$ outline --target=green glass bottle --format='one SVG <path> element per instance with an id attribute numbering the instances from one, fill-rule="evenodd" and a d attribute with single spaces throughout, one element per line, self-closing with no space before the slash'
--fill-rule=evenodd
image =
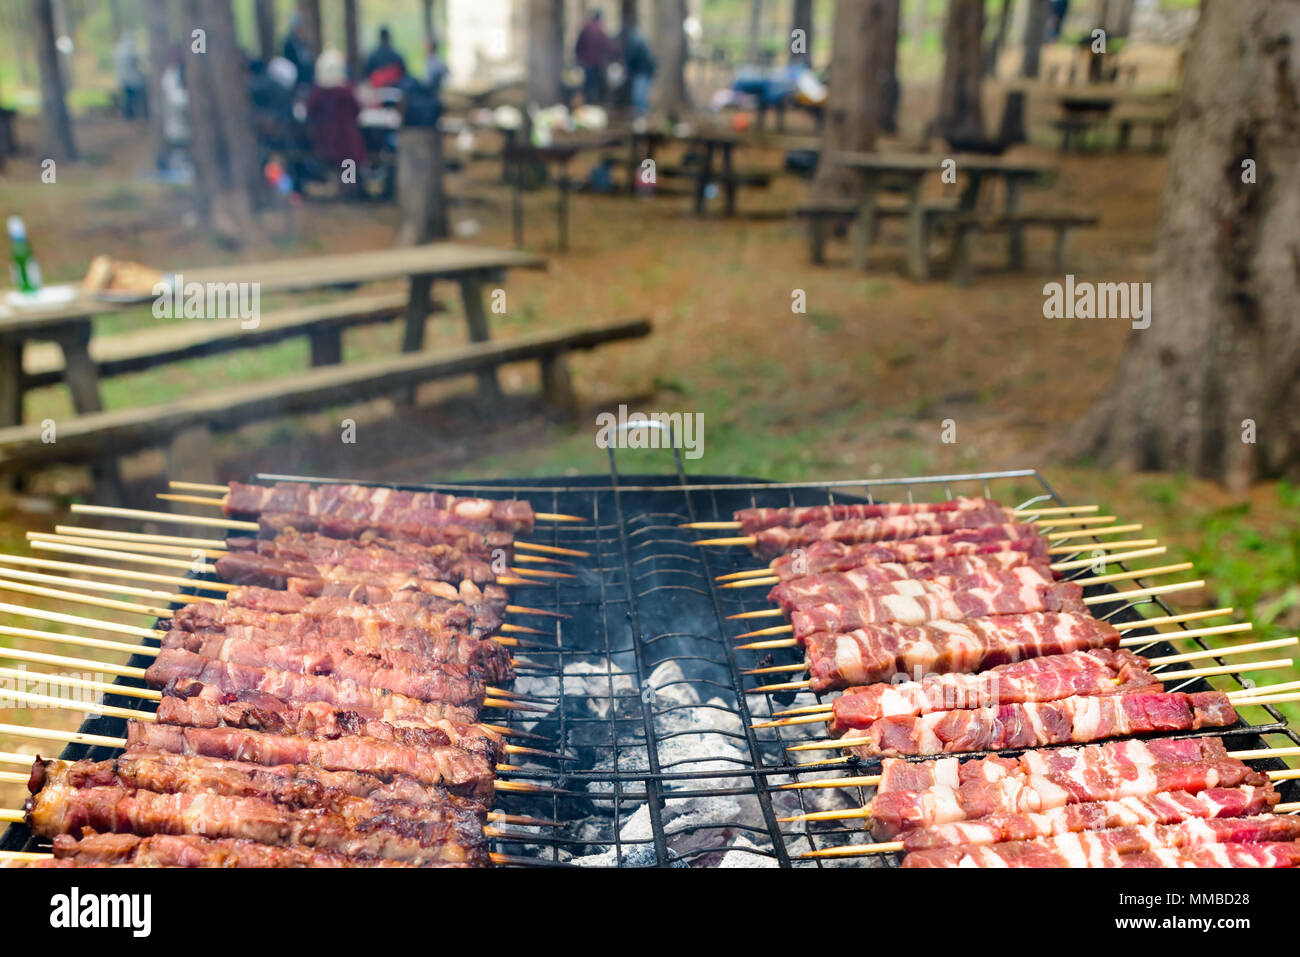
<path id="1" fill-rule="evenodd" d="M 38 292 L 41 287 L 41 278 L 39 265 L 33 257 L 27 238 L 25 225 L 20 217 L 15 215 L 8 218 L 7 228 L 11 244 L 11 259 L 10 268 L 14 288 L 19 292 L 29 294 Z"/>

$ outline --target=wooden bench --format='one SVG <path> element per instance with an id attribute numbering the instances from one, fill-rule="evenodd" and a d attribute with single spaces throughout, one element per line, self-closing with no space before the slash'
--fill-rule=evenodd
<path id="1" fill-rule="evenodd" d="M 859 215 L 859 204 L 854 200 L 826 200 L 803 203 L 795 209 L 796 217 L 810 221 L 810 262 L 814 264 L 825 264 L 824 246 L 834 230 L 851 225 Z M 926 236 L 934 224 L 957 214 L 960 208 L 957 199 L 938 199 L 923 203 L 923 212 L 926 219 Z M 884 218 L 904 218 L 908 213 L 907 203 L 903 197 L 884 203 L 878 202 L 875 209 L 875 223 Z"/>
<path id="2" fill-rule="evenodd" d="M 1039 211 L 996 215 L 992 217 L 981 217 L 974 215 L 958 216 L 953 221 L 952 281 L 959 285 L 968 285 L 973 275 L 976 239 L 981 234 L 1004 232 L 1010 235 L 1025 228 L 1038 227 L 1051 229 L 1056 234 L 1053 249 L 1053 268 L 1060 273 L 1065 271 L 1065 255 L 1069 233 L 1076 228 L 1097 226 L 1099 220 L 1096 215 L 1066 211 L 1054 212 Z M 1020 244 L 1011 242 L 1007 267 L 1015 271 L 1023 267 L 1015 252 Z"/>
<path id="3" fill-rule="evenodd" d="M 729 182 L 739 187 L 747 187 L 764 188 L 769 187 L 776 174 L 771 170 L 746 169 L 744 170 L 735 170 L 729 175 L 724 171 L 718 171 L 710 177 L 711 181 L 727 184 Z M 693 164 L 665 164 L 656 167 L 656 176 L 667 178 L 695 179 L 698 174 L 698 167 Z"/>
<path id="4" fill-rule="evenodd" d="M 541 364 L 542 396 L 547 403 L 571 412 L 575 400 L 566 364 L 570 352 L 593 349 L 603 344 L 645 337 L 652 329 L 648 319 L 634 319 L 554 332 L 538 333 L 509 341 L 472 343 L 449 351 L 411 353 L 371 361 L 320 367 L 275 381 L 242 384 L 236 388 L 202 393 L 165 404 L 84 414 L 57 424 L 57 441 L 45 443 L 40 423 L 0 429 L 0 472 L 11 472 L 55 463 L 95 461 L 111 449 L 114 454 L 171 444 L 170 471 L 190 477 L 212 471 L 215 465 L 206 441 L 211 430 L 231 430 L 245 423 L 407 392 L 424 382 L 489 371 L 508 363 L 535 360 Z"/>
<path id="5" fill-rule="evenodd" d="M 256 328 L 244 329 L 240 320 L 189 320 L 165 326 L 154 326 L 108 336 L 95 336 L 89 343 L 90 356 L 101 378 L 141 371 L 175 362 L 270 344 L 298 336 L 310 337 L 312 366 L 335 364 L 341 361 L 343 330 L 402 318 L 408 296 L 402 293 L 350 297 L 331 302 L 283 310 L 262 317 Z M 58 383 L 64 379 L 64 359 L 61 348 L 55 343 L 29 343 L 23 352 L 24 388 L 29 389 Z"/>

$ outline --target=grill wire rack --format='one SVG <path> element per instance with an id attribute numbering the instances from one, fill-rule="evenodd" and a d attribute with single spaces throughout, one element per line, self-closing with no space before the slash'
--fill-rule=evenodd
<path id="1" fill-rule="evenodd" d="M 512 711 L 492 720 L 548 739 L 529 743 L 565 754 L 565 762 L 532 758 L 510 777 L 547 787 L 545 793 L 499 793 L 496 809 L 558 821 L 559 827 L 508 826 L 492 848 L 517 862 L 543 866 L 682 866 L 893 867 L 897 855 L 802 859 L 804 851 L 873 840 L 861 821 L 783 824 L 777 818 L 868 804 L 872 789 L 782 790 L 785 783 L 876 773 L 879 764 L 851 759 L 800 770 L 786 748 L 815 736 L 802 726 L 754 730 L 750 726 L 776 711 L 817 701 L 811 692 L 744 693 L 764 679 L 741 676 L 744 669 L 801 660 L 795 648 L 766 653 L 736 650 L 736 635 L 753 627 L 744 621 L 726 621 L 726 615 L 766 607 L 766 589 L 719 589 L 716 576 L 760 565 L 747 548 L 696 548 L 700 532 L 678 527 L 685 522 L 730 520 L 738 508 L 885 501 L 936 501 L 963 495 L 988 497 L 1019 508 L 1040 503 L 1066 504 L 1035 469 L 919 477 L 780 483 L 725 476 L 687 476 L 679 450 L 672 449 L 672 472 L 657 475 L 622 474 L 613 448 L 609 449 L 609 475 L 436 484 L 356 483 L 526 499 L 538 510 L 581 515 L 583 524 L 540 524 L 528 540 L 591 552 L 563 570 L 576 576 L 518 589 L 511 600 L 571 617 L 514 619 L 545 630 L 556 624 L 556 637 L 530 636 L 516 690 L 550 702 L 546 716 Z M 1220 730 L 1233 750 L 1300 742 L 1300 736 L 1273 706 L 1260 707 L 1267 720 Z M 1102 616 L 1117 623 L 1173 613 L 1158 597 L 1117 604 Z M 1177 648 L 1153 637 L 1152 644 L 1131 649 L 1149 656 L 1208 647 L 1202 638 L 1182 640 Z M 120 737 L 126 730 L 120 718 L 90 717 L 82 732 Z M 11 825 L 0 842 L 5 849 L 39 849 L 24 825 Z M 76 744 L 65 747 L 62 757 L 107 759 L 116 751 Z M 260 473 L 252 481 L 352 482 L 344 479 Z M 1284 801 L 1300 800 L 1300 781 L 1279 782 Z M 107 695 L 104 703 L 139 707 L 138 700 Z M 1196 691 L 1210 686 L 1200 679 L 1170 688 Z M 1251 762 L 1260 771 L 1282 768 L 1280 760 Z M 134 655 L 130 663 L 145 668 L 152 659 Z M 1106 585 L 1089 587 L 1089 595 L 1115 591 Z M 1084 556 L 1096 539 L 1078 539 Z M 1240 674 L 1223 676 L 1246 688 Z"/>

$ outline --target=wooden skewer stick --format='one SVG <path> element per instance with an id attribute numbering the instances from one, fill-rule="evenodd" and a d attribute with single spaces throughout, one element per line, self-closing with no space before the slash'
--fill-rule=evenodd
<path id="1" fill-rule="evenodd" d="M 221 600 L 205 596 L 179 595 L 167 592 L 87 579 L 25 571 L 19 568 L 0 568 L 0 572 L 6 579 L 67 586 L 89 591 L 96 591 L 130 595 L 158 601 L 172 601 L 179 600 L 184 604 L 195 600 L 213 602 Z"/>
<path id="2" fill-rule="evenodd" d="M 105 566 L 86 565 L 70 562 L 26 556 L 0 554 L 0 565 L 13 565 L 67 571 L 130 580 L 152 582 L 226 592 L 236 587 L 225 583 L 116 568 Z"/>
<path id="3" fill-rule="evenodd" d="M 87 664 L 86 660 L 24 649 L 6 648 L 0 650 L 0 658 L 62 667 L 81 668 Z M 88 643 L 96 640 L 77 636 L 70 636 L 57 633 L 5 628 L 1 633 L 24 632 L 21 637 L 41 639 L 83 647 L 97 647 Z M 94 662 L 94 671 L 125 677 L 138 677 L 136 667 L 106 662 Z M 128 646 L 128 648 L 147 657 L 156 657 L 160 650 L 147 646 Z M 122 650 L 116 648 L 107 650 Z"/>
<path id="4" fill-rule="evenodd" d="M 1300 643 L 1300 637 L 1291 637 L 1210 649 L 1201 649 L 1189 652 L 1149 659 L 1149 662 L 1153 669 L 1158 669 L 1169 665 L 1219 657 L 1227 657 L 1240 654 L 1271 650 L 1294 646 Z"/>
<path id="5" fill-rule="evenodd" d="M 1046 550 L 1049 555 L 1077 555 L 1084 551 L 1093 552 L 1104 552 L 1109 549 L 1124 549 L 1129 548 L 1138 549 L 1156 546 L 1159 544 L 1158 539 L 1147 538 L 1143 539 L 1125 539 L 1103 542 L 1084 543 L 1054 546 Z"/>
<path id="6" fill-rule="evenodd" d="M 1087 505 L 1067 506 L 1020 509 L 1011 510 L 1016 516 L 1045 515 L 1066 515 L 1080 513 L 1095 513 L 1101 508 L 1098 504 Z M 740 521 L 702 521 L 681 524 L 677 527 L 692 529 L 717 530 L 734 529 L 743 527 Z"/>
<path id="7" fill-rule="evenodd" d="M 516 540 L 513 544 L 516 551 L 520 550 L 580 557 L 590 557 L 590 552 L 571 548 L 548 545 Z"/>
<path id="8" fill-rule="evenodd" d="M 1192 630 L 1163 632 L 1156 636 L 1138 636 L 1121 640 L 1120 647 L 1139 647 L 1161 641 L 1167 641 L 1246 631 L 1254 627 L 1248 622 Z M 768 685 L 747 689 L 746 693 L 765 693 L 788 690 L 802 690 L 811 687 L 811 679 L 807 680 Z M 764 643 L 752 643 L 747 645 L 737 646 L 737 649 L 752 649 Z M 1219 649 L 1219 654 L 1223 654 L 1223 650 Z M 796 642 L 795 638 L 787 641 Z M 753 632 L 758 635 L 763 632 Z M 781 626 L 787 628 L 791 626 Z"/>
<path id="9" fill-rule="evenodd" d="M 100 692 L 106 694 L 134 697 L 159 702 L 163 696 L 161 691 L 150 688 L 137 688 L 125 685 L 61 675 L 0 667 L 0 675 L 12 678 L 26 680 L 41 680 L 48 679 L 51 684 Z"/>
<path id="10" fill-rule="evenodd" d="M 150 522 L 162 522 L 249 531 L 259 531 L 259 523 L 221 518 L 188 515 L 179 513 L 123 508 L 119 507 L 75 503 L 70 507 L 71 513 L 135 519 Z"/>
<path id="11" fill-rule="evenodd" d="M 1117 517 L 1112 515 L 1105 516 L 1086 516 L 1077 518 L 1049 519 L 1036 520 L 1033 524 L 1055 527 L 1103 525 L 1116 521 Z M 758 540 L 756 536 L 744 536 L 699 540 L 692 543 L 698 546 L 725 546 L 735 545 L 754 546 Z M 1096 534 L 1097 532 L 1089 528 L 1081 531 L 1077 531 L 1063 534 L 1073 535 L 1086 534 Z"/>
<path id="12" fill-rule="evenodd" d="M 153 618 L 168 617 L 171 613 L 170 609 L 144 605 L 107 598 L 97 595 L 90 595 L 19 582 L 0 580 L 0 591 L 45 597 L 112 610 L 144 615 Z"/>
<path id="13" fill-rule="evenodd" d="M 29 542 L 52 542 L 94 548 L 106 548 L 111 544 L 113 551 L 126 552 L 165 556 L 186 556 L 193 562 L 201 558 L 218 559 L 228 554 L 227 550 L 181 546 L 100 538 L 91 536 L 78 536 L 55 533 L 29 532 L 25 534 Z"/>
<path id="14" fill-rule="evenodd" d="M 1204 587 L 1204 580 L 1189 581 L 1126 591 L 1082 599 L 1084 605 L 1094 605 L 1112 602 L 1123 602 Z M 793 626 L 787 624 L 752 631 L 735 636 L 739 639 L 793 633 Z"/>
<path id="15" fill-rule="evenodd" d="M 1153 673 L 1166 682 L 1182 681 L 1196 678 L 1255 671 L 1289 668 L 1294 664 L 1293 659 L 1285 658 L 1235 664 L 1225 664 L 1199 668 L 1163 671 L 1156 670 L 1158 665 L 1192 660 L 1208 657 L 1228 657 L 1276 647 L 1291 646 L 1300 643 L 1300 639 L 1289 638 L 1273 641 L 1199 651 L 1185 655 L 1175 655 L 1149 660 Z M 834 710 L 832 703 L 826 702 L 815 705 L 771 713 L 773 718 L 830 713 Z M 780 671 L 806 670 L 804 663 L 778 667 Z M 755 669 L 741 674 L 777 673 L 778 669 Z M 766 722 L 751 726 L 755 728 L 782 726 L 781 722 Z M 788 722 L 795 725 L 803 722 Z"/>
<path id="16" fill-rule="evenodd" d="M 1232 613 L 1233 609 L 1229 607 L 1147 619 L 1134 622 L 1124 622 L 1114 625 L 1121 633 L 1139 628 L 1145 628 L 1224 616 Z M 1164 633 L 1127 639 L 1120 644 L 1124 647 L 1133 647 L 1154 643 L 1169 637 L 1192 637 L 1252 630 L 1251 623 L 1241 623 L 1191 632 L 1185 631 Z M 791 638 L 754 642 L 736 646 L 736 650 L 766 650 L 788 647 L 796 647 L 799 643 L 797 639 Z"/>
<path id="17" fill-rule="evenodd" d="M 143 533 L 112 529 L 104 529 L 88 526 L 55 525 L 55 532 L 62 535 L 100 539 L 113 542 L 127 541 L 146 544 L 162 544 L 195 548 L 228 551 L 227 541 L 223 538 L 213 539 Z"/>
<path id="18" fill-rule="evenodd" d="M 1060 541 L 1084 537 L 1126 533 L 1140 531 L 1144 526 L 1140 523 L 1110 525 L 1102 528 L 1085 528 L 1073 530 L 1068 530 L 1046 533 L 1043 537 L 1050 541 Z"/>
<path id="19" fill-rule="evenodd" d="M 158 493 L 157 498 L 164 500 L 219 507 L 224 508 L 227 503 L 227 499 L 224 495 L 220 498 L 208 498 L 194 495 L 163 493 Z M 585 522 L 583 517 L 564 514 L 534 511 L 535 518 L 543 521 L 562 522 Z"/>
<path id="20" fill-rule="evenodd" d="M 550 570 L 540 569 L 522 569 L 511 567 L 508 569 L 514 574 L 524 576 L 533 576 L 541 578 L 570 579 L 578 577 L 573 574 Z"/>
<path id="21" fill-rule="evenodd" d="M 0 611 L 16 615 L 37 618 L 61 623 L 141 637 L 163 637 L 164 633 L 158 630 L 65 614 L 38 608 L 0 603 Z"/>

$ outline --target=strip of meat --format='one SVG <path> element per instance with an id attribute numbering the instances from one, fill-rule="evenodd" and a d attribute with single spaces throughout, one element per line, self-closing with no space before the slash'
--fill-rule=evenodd
<path id="1" fill-rule="evenodd" d="M 290 529 L 273 539 L 239 536 L 230 537 L 225 541 L 230 552 L 253 553 L 271 558 L 295 560 L 327 565 L 337 565 L 379 572 L 405 572 L 418 574 L 427 569 L 448 569 L 466 558 L 484 561 L 503 559 L 508 563 L 513 559 L 513 544 L 508 542 L 490 551 L 466 549 L 444 544 L 429 545 L 385 539 L 368 532 L 354 539 L 338 539 Z"/>
<path id="2" fill-rule="evenodd" d="M 1053 573 L 1046 559 L 1037 558 L 1024 550 L 1002 550 L 985 554 L 956 555 L 930 562 L 874 562 L 843 571 L 786 579 L 769 593 L 769 600 L 789 610 L 800 603 L 802 596 L 813 591 L 846 595 L 877 587 L 910 580 L 932 580 L 965 579 L 971 576 L 1029 568 L 1048 581 L 1053 580 Z"/>
<path id="3" fill-rule="evenodd" d="M 1267 777 L 1229 756 L 1220 738 L 1194 737 L 1179 739 L 1122 740 L 1084 747 L 1069 747 L 1025 752 L 1016 758 L 992 757 L 962 760 L 951 758 L 920 762 L 886 758 L 881 763 L 881 779 L 872 807 L 873 831 L 887 840 L 906 830 L 984 817 L 997 813 L 1035 813 L 1069 804 L 1114 800 L 1173 791 L 1196 793 L 1207 789 L 1267 785 Z"/>
<path id="4" fill-rule="evenodd" d="M 1000 504 L 981 498 L 960 497 L 952 500 L 924 503 L 837 504 L 833 505 L 743 509 L 735 512 L 734 517 L 746 535 L 771 527 L 794 527 L 853 519 L 870 519 L 913 514 L 932 514 L 974 509 L 1001 508 Z"/>
<path id="5" fill-rule="evenodd" d="M 163 650 L 181 649 L 218 661 L 274 670 L 353 681 L 365 687 L 398 693 L 419 700 L 481 707 L 487 686 L 482 675 L 451 664 L 430 665 L 426 662 L 395 664 L 393 658 L 404 662 L 399 653 L 354 653 L 336 640 L 324 639 L 314 642 L 309 639 L 281 644 L 270 644 L 244 639 L 202 635 L 173 629 L 164 637 Z"/>
<path id="6" fill-rule="evenodd" d="M 182 648 L 204 656 L 228 660 L 244 660 L 228 649 L 257 645 L 323 655 L 342 655 L 373 659 L 387 667 L 416 671 L 433 670 L 472 675 L 497 684 L 509 683 L 515 677 L 507 654 L 475 653 L 487 642 L 467 636 L 451 634 L 442 639 L 452 657 L 466 660 L 443 660 L 425 653 L 409 651 L 382 641 L 359 640 L 348 637 L 324 636 L 314 629 L 300 629 L 281 631 L 245 626 L 230 626 L 220 630 L 191 631 L 173 628 L 162 639 L 163 648 Z M 462 650 L 454 646 L 461 644 L 469 646 Z"/>
<path id="7" fill-rule="evenodd" d="M 910 755 L 917 756 L 1042 747 L 1053 745 L 1089 742 L 1146 733 L 1184 731 L 1226 727 L 1238 722 L 1230 699 L 1223 692 L 1140 692 L 1122 695 L 1066 697 L 1055 701 L 1008 704 L 991 707 L 932 712 L 918 716 L 893 716 L 880 719 L 851 739 L 870 742 L 847 750 L 861 758 Z"/>
<path id="8" fill-rule="evenodd" d="M 982 579 L 976 587 L 963 587 L 964 579 L 894 582 L 848 602 L 802 606 L 791 613 L 790 618 L 796 638 L 803 638 L 816 632 L 840 632 L 888 622 L 915 624 L 938 620 L 959 620 L 1040 612 L 1087 613 L 1087 607 L 1082 602 L 1082 586 L 1071 582 L 1037 583 L 1033 572 L 1022 568 L 1000 573 L 996 583 Z"/>
<path id="9" fill-rule="evenodd" d="M 919 625 L 883 624 L 842 633 L 817 633 L 804 637 L 805 652 L 813 690 L 818 691 L 890 680 L 895 676 L 974 672 L 1006 663 L 1091 649 L 1117 647 L 1122 637 L 1112 625 L 1085 614 L 1031 613 L 956 621 L 936 620 Z"/>
<path id="10" fill-rule="evenodd" d="M 1300 820 L 1287 816 L 1266 815 L 1252 818 L 1213 820 L 1191 820 L 1168 825 L 1145 825 L 1057 835 L 1040 839 L 989 845 L 960 845 L 949 848 L 917 851 L 908 855 L 903 862 L 904 867 L 1126 867 L 1123 856 L 1214 845 L 1284 845 L 1300 838 Z M 1285 867 L 1300 863 L 1300 844 L 1296 844 L 1294 853 L 1284 853 Z"/>
<path id="11" fill-rule="evenodd" d="M 130 834 L 89 834 L 79 840 L 68 834 L 56 834 L 52 840 L 54 860 L 74 864 L 79 867 L 94 866 L 169 867 L 196 868 L 218 867 L 305 868 L 407 867 L 416 866 L 405 861 L 366 857 L 352 857 L 323 849 L 295 846 L 272 846 L 249 840 L 228 838 L 214 839 L 192 834 L 177 835 L 159 834 L 146 837 Z M 466 866 L 458 864 L 443 864 L 439 866 Z"/>
<path id="12" fill-rule="evenodd" d="M 1048 557 L 1048 542 L 1033 525 L 993 525 L 961 530 L 943 536 L 923 536 L 909 540 L 851 545 L 831 540 L 816 541 L 774 558 L 770 564 L 771 573 L 785 579 L 853 569 L 876 562 L 895 562 L 900 563 L 931 562 L 962 555 L 997 554 L 1006 551 L 1022 551 L 1037 559 L 1044 560 Z"/>
<path id="13" fill-rule="evenodd" d="M 534 529 L 534 514 L 530 503 L 518 500 L 502 500 L 462 497 L 436 493 L 402 491 L 385 488 L 351 485 L 323 485 L 314 487 L 304 483 L 281 482 L 269 487 L 231 483 L 224 509 L 227 515 L 246 518 L 278 517 L 291 520 L 294 527 L 304 531 L 320 531 L 335 537 L 353 537 L 368 529 L 384 530 L 385 526 L 415 515 L 422 524 L 433 526 L 454 524 L 480 530 L 498 529 L 527 534 Z"/>
<path id="14" fill-rule="evenodd" d="M 256 624 L 256 616 L 242 615 L 228 609 L 238 608 L 281 615 L 298 615 L 318 621 L 345 619 L 376 622 L 441 631 L 448 630 L 483 637 L 499 630 L 504 621 L 506 594 L 499 586 L 488 586 L 489 592 L 483 592 L 471 583 L 463 583 L 459 590 L 449 588 L 450 596 L 425 593 L 408 593 L 419 596 L 418 601 L 392 602 L 392 593 L 384 592 L 384 602 L 360 602 L 350 595 L 319 597 L 301 594 L 292 588 L 286 591 L 251 587 L 234 588 L 227 594 L 225 606 L 207 602 L 190 605 L 176 611 L 172 618 L 182 628 L 189 619 L 218 624 L 228 621 Z M 366 586 L 360 586 L 363 594 L 371 595 Z M 342 586 L 348 591 L 357 586 Z"/>
<path id="15" fill-rule="evenodd" d="M 179 649 L 163 649 L 146 671 L 146 680 L 152 687 L 165 688 L 173 681 L 184 678 L 193 679 L 231 693 L 258 691 L 295 702 L 322 701 L 345 709 L 358 710 L 370 716 L 389 711 L 405 720 L 423 722 L 428 725 L 444 718 L 468 724 L 477 720 L 477 709 L 445 702 L 429 702 L 392 692 L 366 687 L 347 679 L 297 673 L 217 661 Z"/>
<path id="16" fill-rule="evenodd" d="M 412 805 L 390 799 L 353 795 L 301 781 L 287 780 L 259 769 L 243 770 L 229 768 L 233 762 L 218 762 L 182 756 L 182 763 L 165 763 L 141 754 L 126 754 L 106 761 L 36 761 L 33 767 L 28 789 L 36 794 L 49 785 L 57 789 L 79 789 L 97 787 L 116 787 L 162 793 L 210 793 L 230 797 L 257 798 L 294 808 L 320 808 L 339 815 L 360 828 L 406 818 L 420 825 L 426 822 L 445 822 L 472 829 L 486 824 L 486 810 L 481 804 L 443 792 L 439 800 Z"/>
<path id="17" fill-rule="evenodd" d="M 935 712 L 1016 703 L 1050 701 L 1072 696 L 1122 694 L 1140 689 L 1160 690 L 1160 680 L 1150 672 L 1147 660 L 1125 650 L 1100 648 L 1007 663 L 975 674 L 930 674 L 920 681 L 893 681 L 849 688 L 834 701 L 830 733 L 837 737 L 849 731 L 866 729 L 883 717 L 916 716 Z"/>
<path id="18" fill-rule="evenodd" d="M 71 788 L 51 781 L 26 801 L 26 822 L 35 835 L 51 838 L 59 834 L 79 835 L 84 827 L 104 833 L 163 834 L 197 834 L 214 838 L 245 839 L 276 846 L 305 845 L 352 856 L 376 857 L 425 864 L 443 861 L 488 865 L 486 840 L 481 827 L 467 827 L 445 822 L 432 822 L 422 828 L 414 822 L 392 821 L 382 825 L 352 821 L 324 809 L 293 809 L 261 799 L 228 797 L 204 792 L 167 794 L 113 787 Z"/>
<path id="19" fill-rule="evenodd" d="M 282 615 L 237 607 L 212 604 L 196 604 L 180 610 L 172 620 L 173 627 L 202 635 L 218 635 L 270 642 L 282 636 L 286 640 L 307 637 L 339 639 L 368 650 L 387 648 L 422 656 L 433 662 L 448 662 L 480 670 L 493 677 L 494 683 L 509 681 L 514 676 L 507 649 L 495 641 L 477 638 L 451 630 L 435 631 L 424 627 L 392 625 L 386 622 L 348 618 L 320 619 L 294 615 Z"/>
<path id="20" fill-rule="evenodd" d="M 941 592 L 953 594 L 958 601 L 971 592 L 983 596 L 976 610 L 1006 602 L 1024 602 L 1032 600 L 1024 590 L 1054 585 L 1055 579 L 1045 563 L 1023 564 L 1006 569 L 978 569 L 962 576 L 915 577 L 905 573 L 903 565 L 885 563 L 867 566 L 863 568 L 795 579 L 778 584 L 769 591 L 768 600 L 788 614 L 800 610 L 810 610 L 827 604 L 852 606 L 866 598 L 888 599 L 914 597 L 921 599 Z M 1001 613 L 1016 613 L 1013 608 Z"/>
<path id="21" fill-rule="evenodd" d="M 412 569 L 377 570 L 365 567 L 365 555 L 359 555 L 348 564 L 333 564 L 240 551 L 224 553 L 215 563 L 216 574 L 223 581 L 239 585 L 253 585 L 278 589 L 286 588 L 290 577 L 353 584 L 374 584 L 393 590 L 405 589 L 421 590 L 424 585 L 436 581 L 454 583 L 467 579 L 481 585 L 496 582 L 496 574 L 488 563 L 477 559 L 463 558 L 445 569 L 430 565 Z"/>
<path id="22" fill-rule="evenodd" d="M 418 809 L 426 805 L 452 804 L 472 810 L 482 806 L 466 798 L 454 795 L 442 788 L 426 785 L 400 773 L 384 779 L 367 772 L 330 770 L 308 765 L 261 765 L 233 759 L 224 759 L 195 754 L 180 754 L 138 746 L 116 760 L 148 761 L 148 765 L 132 764 L 142 782 L 158 781 L 147 768 L 159 768 L 158 774 L 182 773 L 232 779 L 225 787 L 228 793 L 238 793 L 239 788 L 255 788 L 272 800 L 293 806 L 313 806 L 323 794 L 336 793 L 404 804 Z M 138 785 L 148 790 L 167 790 L 142 783 Z M 34 791 L 39 789 L 39 782 L 29 788 Z"/>
<path id="23" fill-rule="evenodd" d="M 1035 813 L 1001 813 L 978 819 L 912 830 L 903 835 L 904 849 L 909 852 L 963 845 L 985 845 L 1047 837 L 1060 834 L 1151 824 L 1171 824 L 1195 818 L 1211 819 L 1244 817 L 1268 812 L 1280 799 L 1278 792 L 1269 784 L 1262 787 L 1214 788 L 1195 793 L 1177 791 L 1106 801 L 1066 805 Z"/>
<path id="24" fill-rule="evenodd" d="M 755 542 L 752 548 L 759 555 L 769 557 L 820 541 L 829 540 L 851 545 L 944 535 L 963 529 L 975 529 L 983 526 L 1016 524 L 1016 517 L 1009 509 L 989 506 L 984 508 L 929 514 L 898 515 L 881 518 L 843 520 L 792 527 L 776 527 L 760 530 L 754 534 Z"/>
<path id="25" fill-rule="evenodd" d="M 433 725 L 405 723 L 399 716 L 388 715 L 392 720 L 366 716 L 356 711 L 339 709 L 323 702 L 307 702 L 297 705 L 260 692 L 227 693 L 195 681 L 181 679 L 168 686 L 168 695 L 159 704 L 157 715 L 159 723 L 195 727 L 238 727 L 275 734 L 296 734 L 316 738 L 334 738 L 359 735 L 419 749 L 427 749 L 449 745 L 480 755 L 494 764 L 504 759 L 504 743 L 499 734 L 477 724 L 463 724 L 443 719 Z"/>
<path id="26" fill-rule="evenodd" d="M 421 752 L 388 742 L 357 736 L 328 740 L 265 734 L 243 729 L 219 728 L 190 728 L 131 721 L 127 727 L 128 750 L 143 747 L 180 754 L 196 754 L 266 765 L 311 764 L 330 770 L 358 771 L 384 777 L 401 774 L 483 802 L 492 799 L 494 767 L 480 756 L 448 746 Z"/>

